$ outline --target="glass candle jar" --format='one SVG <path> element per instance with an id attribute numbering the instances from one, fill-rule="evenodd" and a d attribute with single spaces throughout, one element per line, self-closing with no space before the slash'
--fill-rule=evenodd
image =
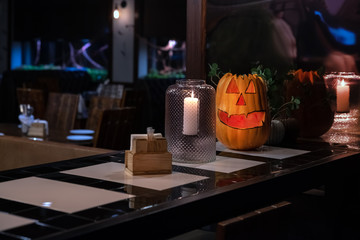
<path id="1" fill-rule="evenodd" d="M 169 86 L 166 92 L 165 105 L 165 134 L 168 144 L 168 151 L 172 153 L 173 161 L 187 163 L 201 163 L 215 161 L 216 155 L 215 113 L 215 89 L 211 86 L 206 84 L 204 80 L 197 80 L 189 79 L 187 80 L 177 80 L 176 84 Z"/>
<path id="2" fill-rule="evenodd" d="M 324 75 L 324 77 L 328 90 L 329 95 L 333 98 L 332 107 L 335 112 L 334 122 L 332 126 L 332 130 L 337 130 L 351 132 L 360 130 L 360 76 L 355 74 L 354 72 L 332 72 Z"/>

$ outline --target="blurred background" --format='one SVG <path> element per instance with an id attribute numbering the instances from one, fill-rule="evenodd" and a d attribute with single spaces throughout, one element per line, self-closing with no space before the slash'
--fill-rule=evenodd
<path id="1" fill-rule="evenodd" d="M 127 88 L 138 90 L 143 99 L 141 109 L 142 120 L 137 131 L 143 131 L 150 125 L 162 132 L 163 128 L 165 89 L 179 79 L 186 77 L 186 0 L 95 0 L 57 1 L 35 0 L 0 0 L 0 122 L 16 121 L 18 112 L 12 111 L 18 105 L 15 98 L 15 87 L 32 87 L 34 82 L 47 91 L 62 91 L 82 94 L 86 101 L 98 89 L 99 85 L 109 83 L 120 84 Z M 353 71 L 357 73 L 359 68 L 360 4 L 357 0 L 208 0 L 206 20 L 206 69 L 209 71 L 208 64 L 217 63 L 223 72 L 229 71 L 240 74 L 249 73 L 251 68 L 260 64 L 264 66 L 286 72 L 290 67 L 314 70 L 322 67 L 327 71 Z M 113 16 L 114 10 L 120 10 L 118 19 Z M 61 86 L 57 89 L 53 89 L 56 84 Z"/>

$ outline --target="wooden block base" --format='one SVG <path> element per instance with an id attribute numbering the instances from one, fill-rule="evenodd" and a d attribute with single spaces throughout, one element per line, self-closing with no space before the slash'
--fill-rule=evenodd
<path id="1" fill-rule="evenodd" d="M 134 153 L 126 149 L 125 154 L 125 164 L 127 172 L 133 175 L 139 175 L 162 174 L 168 174 L 172 173 L 172 154 L 168 152 L 161 152 L 139 153 Z"/>

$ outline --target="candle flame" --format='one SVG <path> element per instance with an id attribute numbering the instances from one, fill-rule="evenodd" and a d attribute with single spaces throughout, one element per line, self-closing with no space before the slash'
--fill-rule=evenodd
<path id="1" fill-rule="evenodd" d="M 343 78 L 340 82 L 340 80 L 338 81 L 341 86 L 345 86 L 345 83 Z"/>
<path id="2" fill-rule="evenodd" d="M 192 90 L 191 97 L 192 98 L 194 98 L 194 92 Z"/>

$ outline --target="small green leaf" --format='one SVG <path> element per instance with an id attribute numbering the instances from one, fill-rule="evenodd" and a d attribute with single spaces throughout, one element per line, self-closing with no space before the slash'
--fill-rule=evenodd
<path id="1" fill-rule="evenodd" d="M 219 68 L 217 63 L 212 63 L 214 64 L 209 64 L 210 70 L 208 76 L 211 77 L 216 77 L 218 76 L 218 72 Z"/>

